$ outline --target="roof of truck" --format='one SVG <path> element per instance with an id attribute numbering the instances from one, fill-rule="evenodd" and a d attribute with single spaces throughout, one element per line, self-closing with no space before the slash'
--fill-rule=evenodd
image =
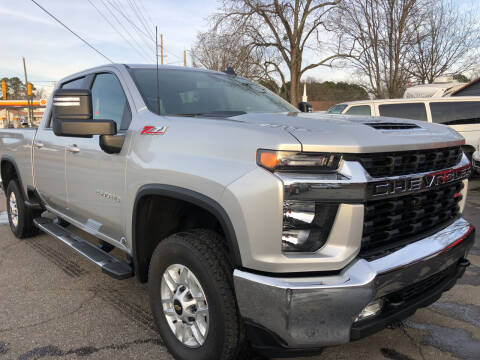
<path id="1" fill-rule="evenodd" d="M 108 64 L 101 65 L 94 67 L 85 69 L 67 76 L 59 80 L 60 83 L 80 77 L 88 73 L 105 70 L 105 68 L 112 67 L 119 69 L 131 68 L 136 69 L 143 68 L 152 69 L 156 69 L 156 64 L 128 64 L 116 63 L 112 63 Z M 158 65 L 159 70 L 176 70 L 191 71 L 208 72 L 217 74 L 221 74 L 225 75 L 225 73 L 223 72 L 216 71 L 199 68 L 186 67 L 182 66 L 166 65 Z"/>

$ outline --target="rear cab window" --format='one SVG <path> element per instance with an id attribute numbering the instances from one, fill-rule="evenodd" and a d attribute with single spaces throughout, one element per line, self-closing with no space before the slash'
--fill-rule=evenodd
<path id="1" fill-rule="evenodd" d="M 368 105 L 359 105 L 357 106 L 353 106 L 348 109 L 344 114 L 347 115 L 358 115 L 371 116 L 371 107 Z"/>
<path id="2" fill-rule="evenodd" d="M 428 121 L 425 103 L 399 103 L 397 104 L 383 104 L 379 105 L 379 110 L 380 116 L 389 117 L 401 118 L 415 120 Z"/>
<path id="3" fill-rule="evenodd" d="M 446 125 L 459 125 L 480 124 L 480 101 L 455 101 L 450 102 L 431 102 L 430 106 L 433 122 Z"/>

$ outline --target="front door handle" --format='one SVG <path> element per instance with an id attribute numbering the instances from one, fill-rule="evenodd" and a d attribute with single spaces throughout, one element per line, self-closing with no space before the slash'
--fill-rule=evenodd
<path id="1" fill-rule="evenodd" d="M 72 144 L 74 145 L 67 146 L 67 151 L 68 151 L 72 153 L 76 153 L 80 152 L 80 150 L 77 146 L 76 144 Z"/>
<path id="2" fill-rule="evenodd" d="M 44 144 L 40 142 L 35 142 L 34 145 L 35 148 L 40 149 L 44 147 Z"/>

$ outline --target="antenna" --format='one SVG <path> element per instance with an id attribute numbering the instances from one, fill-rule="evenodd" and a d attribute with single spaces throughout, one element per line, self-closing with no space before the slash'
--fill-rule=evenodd
<path id="1" fill-rule="evenodd" d="M 155 33 L 156 53 L 156 80 L 157 84 L 156 87 L 157 95 L 158 113 L 160 116 L 160 104 L 159 85 L 159 73 L 158 54 L 158 28 L 159 27 L 155 26 Z"/>

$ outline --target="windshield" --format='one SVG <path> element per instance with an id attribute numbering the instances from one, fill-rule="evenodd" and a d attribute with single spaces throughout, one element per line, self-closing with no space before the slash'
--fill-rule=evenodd
<path id="1" fill-rule="evenodd" d="M 344 104 L 340 104 L 332 107 L 327 111 L 327 113 L 332 114 L 341 114 L 343 110 L 348 106 Z"/>
<path id="2" fill-rule="evenodd" d="M 299 111 L 283 99 L 261 86 L 243 78 L 225 74 L 218 74 L 209 72 L 168 69 L 159 69 L 159 93 L 157 98 L 156 68 L 135 68 L 131 70 L 134 80 L 150 111 L 164 115 L 203 115 L 232 116 L 247 113 L 264 113 L 295 112 Z M 158 97 L 161 101 L 158 107 Z"/>

